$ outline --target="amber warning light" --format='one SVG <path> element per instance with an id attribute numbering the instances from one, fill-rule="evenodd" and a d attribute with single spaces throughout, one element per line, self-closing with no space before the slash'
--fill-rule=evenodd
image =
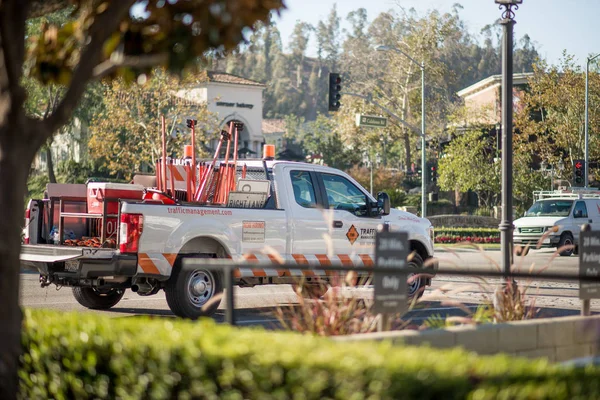
<path id="1" fill-rule="evenodd" d="M 264 151 L 263 159 L 266 160 L 274 160 L 275 156 L 275 145 L 271 144 L 266 144 L 265 143 L 263 153 Z"/>

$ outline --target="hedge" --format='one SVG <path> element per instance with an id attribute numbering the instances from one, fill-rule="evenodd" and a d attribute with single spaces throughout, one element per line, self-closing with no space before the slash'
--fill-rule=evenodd
<path id="1" fill-rule="evenodd" d="M 435 234 L 434 241 L 436 243 L 460 243 L 464 242 L 481 243 L 500 243 L 500 231 L 496 228 L 453 228 L 441 227 L 434 230 Z"/>
<path id="2" fill-rule="evenodd" d="M 257 328 L 238 328 L 215 324 L 211 319 L 193 322 L 168 318 L 153 319 L 148 317 L 114 318 L 88 313 L 67 313 L 25 310 L 19 399 L 84 399 L 88 398 L 155 399 L 411 399 L 475 399 L 518 398 L 576 399 L 600 398 L 600 369 L 594 367 L 578 368 L 557 366 L 542 360 L 532 361 L 504 356 L 480 357 L 459 349 L 443 350 L 420 347 L 394 347 L 388 343 L 338 343 L 330 339 L 283 332 L 270 332 Z"/>

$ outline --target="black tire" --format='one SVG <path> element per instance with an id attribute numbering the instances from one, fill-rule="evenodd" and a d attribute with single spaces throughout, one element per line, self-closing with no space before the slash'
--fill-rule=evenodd
<path id="1" fill-rule="evenodd" d="M 425 287 L 427 282 L 426 277 L 417 275 L 413 281 L 408 283 L 407 291 L 408 299 L 411 303 L 413 300 L 415 295 L 417 295 L 417 299 L 423 296 Z M 414 268 L 423 269 L 423 260 L 418 253 L 414 253 L 411 260 L 408 263 L 408 268 Z M 416 274 L 408 272 L 407 276 L 407 280 Z"/>
<path id="2" fill-rule="evenodd" d="M 116 289 L 100 290 L 95 288 L 85 287 L 73 287 L 73 294 L 78 303 L 85 307 L 90 309 L 103 310 L 109 309 L 116 305 L 121 300 L 125 293 L 125 289 Z"/>
<path id="3" fill-rule="evenodd" d="M 518 256 L 527 256 L 529 252 L 530 248 L 528 245 L 524 246 L 521 246 L 517 245 L 515 249 L 515 255 Z"/>
<path id="4" fill-rule="evenodd" d="M 182 257 L 179 257 L 175 263 L 172 275 L 167 282 L 165 287 L 166 299 L 169 307 L 174 314 L 182 318 L 195 319 L 201 317 L 214 315 L 221 301 L 223 290 L 221 275 L 217 271 L 208 269 L 182 269 Z M 208 258 L 206 257 L 196 257 L 199 258 Z"/>
<path id="5" fill-rule="evenodd" d="M 560 240 L 558 244 L 558 249 L 559 249 L 565 246 L 573 246 L 574 242 L 573 237 L 571 233 L 566 232 L 562 234 Z M 561 256 L 571 256 L 573 253 L 573 248 L 572 248 L 559 252 L 560 257 Z"/>

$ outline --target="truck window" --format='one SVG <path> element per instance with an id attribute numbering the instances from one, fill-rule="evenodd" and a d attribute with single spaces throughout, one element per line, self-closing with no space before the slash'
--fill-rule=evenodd
<path id="1" fill-rule="evenodd" d="M 573 216 L 576 218 L 586 218 L 588 217 L 586 204 L 582 201 L 577 201 L 575 207 L 574 206 Z"/>
<path id="2" fill-rule="evenodd" d="M 290 173 L 294 196 L 296 203 L 305 208 L 315 208 L 317 205 L 314 187 L 309 171 L 291 171 Z"/>
<path id="3" fill-rule="evenodd" d="M 366 215 L 366 195 L 356 186 L 346 178 L 338 175 L 330 174 L 321 174 L 326 193 L 329 206 L 332 209 L 345 210 L 359 216 Z"/>

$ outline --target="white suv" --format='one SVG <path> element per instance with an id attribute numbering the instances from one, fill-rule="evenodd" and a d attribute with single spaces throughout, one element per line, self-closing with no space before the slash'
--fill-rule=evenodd
<path id="1" fill-rule="evenodd" d="M 581 192 L 536 192 L 537 201 L 530 207 L 525 216 L 514 221 L 514 228 L 513 242 L 517 250 L 517 255 L 526 254 L 530 248 L 562 248 L 567 245 L 574 247 L 563 249 L 560 253 L 561 257 L 576 254 L 581 227 L 585 224 L 590 224 L 593 230 L 600 230 L 600 192 Z"/>

